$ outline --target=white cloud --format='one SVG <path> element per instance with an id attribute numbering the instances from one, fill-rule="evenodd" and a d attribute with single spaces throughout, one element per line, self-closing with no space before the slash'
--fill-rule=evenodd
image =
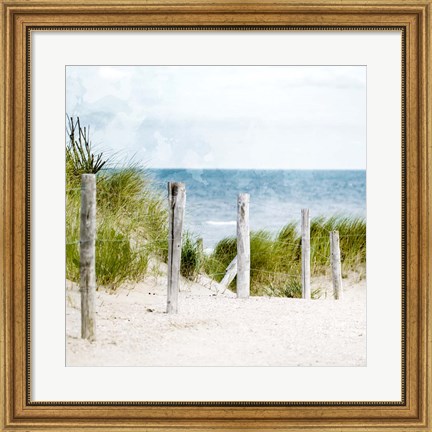
<path id="1" fill-rule="evenodd" d="M 93 139 L 106 149 L 124 154 L 136 154 L 138 158 L 152 166 L 178 167 L 303 168 L 365 168 L 366 155 L 366 67 L 342 66 L 324 67 L 312 66 L 298 67 L 288 66 L 246 67 L 152 66 L 91 66 L 79 67 L 69 66 L 67 70 L 67 113 L 81 116 L 82 122 L 92 125 Z"/>

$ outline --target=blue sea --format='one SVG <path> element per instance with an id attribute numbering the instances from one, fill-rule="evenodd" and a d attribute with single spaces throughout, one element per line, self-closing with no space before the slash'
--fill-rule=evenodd
<path id="1" fill-rule="evenodd" d="M 186 203 L 185 228 L 203 239 L 205 249 L 212 249 L 218 241 L 227 236 L 234 236 L 236 232 L 237 197 L 239 193 L 250 193 L 250 230 L 266 229 L 276 234 L 286 224 L 293 221 L 300 222 L 301 208 L 310 208 L 310 217 L 340 215 L 347 216 L 366 217 L 366 170 L 224 170 L 202 169 L 147 169 L 154 181 L 154 185 L 166 195 L 168 181 L 184 182 L 186 186 Z"/>

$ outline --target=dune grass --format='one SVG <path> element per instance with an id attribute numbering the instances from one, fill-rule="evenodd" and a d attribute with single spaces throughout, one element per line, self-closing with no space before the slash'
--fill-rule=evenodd
<path id="1" fill-rule="evenodd" d="M 66 277 L 75 282 L 79 281 L 80 188 L 81 175 L 85 173 L 95 173 L 97 177 L 97 217 L 96 250 L 96 277 L 98 286 L 104 286 L 113 290 L 126 281 L 132 282 L 141 280 L 146 274 L 150 256 L 167 263 L 168 245 L 168 218 L 166 204 L 162 196 L 157 193 L 145 171 L 131 163 L 116 169 L 102 169 L 106 163 L 103 153 L 95 155 L 89 141 L 89 135 L 76 129 L 80 127 L 79 120 L 74 121 L 75 134 L 82 139 L 67 146 L 66 169 Z M 198 240 L 192 233 L 186 232 L 183 237 L 181 268 L 181 275 L 193 281 L 201 270 L 204 262 L 204 254 Z"/>
<path id="2" fill-rule="evenodd" d="M 150 255 L 155 255 L 162 259 L 166 258 L 167 240 L 167 212 L 161 196 L 157 194 L 145 172 L 132 163 L 117 169 L 101 169 L 109 159 L 101 153 L 95 156 L 89 142 L 88 131 L 86 134 L 75 131 L 82 138 L 82 142 L 75 140 L 73 152 L 69 143 L 66 154 L 66 277 L 75 282 L 79 281 L 80 189 L 81 173 L 96 173 L 97 189 L 96 277 L 98 286 L 104 286 L 112 290 L 124 282 L 141 280 L 145 276 Z M 92 165 L 92 160 L 98 165 Z"/>
<path id="3" fill-rule="evenodd" d="M 95 153 L 90 142 L 89 128 L 82 128 L 79 119 L 69 119 L 68 127 L 69 142 L 66 149 L 66 278 L 79 282 L 80 181 L 82 173 L 94 173 L 97 177 L 97 217 L 96 272 L 97 284 L 113 290 L 126 281 L 134 282 L 141 280 L 146 274 L 150 257 L 167 263 L 168 245 L 168 218 L 165 200 L 156 192 L 151 180 L 143 170 L 131 163 L 116 169 L 104 169 L 111 160 L 102 153 Z M 264 230 L 251 233 L 251 294 L 290 297 L 301 297 L 301 238 L 295 223 L 288 223 L 276 236 Z M 339 230 L 343 276 L 352 270 L 364 275 L 366 256 L 366 224 L 363 219 L 346 217 L 317 218 L 311 219 L 311 266 L 312 276 L 328 274 L 330 269 L 330 254 L 329 231 Z M 220 241 L 211 255 L 206 256 L 198 239 L 191 233 L 186 232 L 183 237 L 181 265 L 181 275 L 193 281 L 202 271 L 219 281 L 223 278 L 227 267 L 237 253 L 236 238 L 226 238 Z M 235 279 L 231 288 L 235 288 Z"/>
<path id="4" fill-rule="evenodd" d="M 166 257 L 167 235 L 167 213 L 162 200 L 152 189 L 151 183 L 139 169 L 131 167 L 103 172 L 97 174 L 97 209 L 96 274 L 98 284 L 114 289 L 124 282 L 141 280 L 146 274 L 148 260 L 150 255 L 157 256 L 162 260 Z M 75 281 L 79 281 L 79 232 L 80 190 L 70 190 L 66 195 L 66 235 L 67 239 L 66 268 L 67 278 Z"/>
<path id="5" fill-rule="evenodd" d="M 183 236 L 182 242 L 181 263 L 180 269 L 181 275 L 192 281 L 200 274 L 203 269 L 205 258 L 202 248 L 202 244 L 196 236 L 189 232 L 185 232 Z"/>
<path id="6" fill-rule="evenodd" d="M 276 235 L 263 231 L 251 232 L 251 295 L 266 295 L 301 298 L 301 237 L 295 223 L 289 223 Z M 320 217 L 311 219 L 311 277 L 330 274 L 330 251 L 329 232 L 333 230 L 339 231 L 343 277 L 350 271 L 355 271 L 364 276 L 366 257 L 366 224 L 364 218 L 336 217 L 328 218 Z M 204 267 L 205 271 L 217 281 L 222 279 L 226 268 L 236 255 L 236 238 L 225 238 L 217 244 L 214 251 L 206 260 Z M 312 296 L 319 296 L 319 292 L 312 292 Z M 235 289 L 235 280 L 230 288 Z"/>
<path id="7" fill-rule="evenodd" d="M 320 217 L 311 220 L 311 272 L 316 275 L 325 274 L 330 271 L 330 250 L 329 231 L 338 231 L 340 238 L 340 244 L 342 268 L 342 276 L 346 277 L 351 270 L 357 272 L 360 278 L 365 278 L 366 256 L 366 224 L 365 219 L 336 216 L 327 219 Z"/>

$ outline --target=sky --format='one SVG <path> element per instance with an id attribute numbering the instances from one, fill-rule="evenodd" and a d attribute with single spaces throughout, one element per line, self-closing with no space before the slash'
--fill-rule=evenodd
<path id="1" fill-rule="evenodd" d="M 92 143 L 96 149 L 114 157 L 120 162 L 133 160 L 138 164 L 149 168 L 290 169 L 366 169 L 366 67 L 362 66 L 66 66 L 66 113 L 70 116 L 79 116 L 82 125 L 90 125 Z"/>

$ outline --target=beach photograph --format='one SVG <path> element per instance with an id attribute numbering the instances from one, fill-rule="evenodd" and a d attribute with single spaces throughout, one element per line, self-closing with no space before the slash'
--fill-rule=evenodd
<path id="1" fill-rule="evenodd" d="M 66 66 L 65 149 L 65 256 L 66 367 L 130 366 L 141 367 L 363 367 L 367 366 L 366 163 L 366 66 L 244 65 L 238 66 L 104 65 L 97 66 Z"/>

